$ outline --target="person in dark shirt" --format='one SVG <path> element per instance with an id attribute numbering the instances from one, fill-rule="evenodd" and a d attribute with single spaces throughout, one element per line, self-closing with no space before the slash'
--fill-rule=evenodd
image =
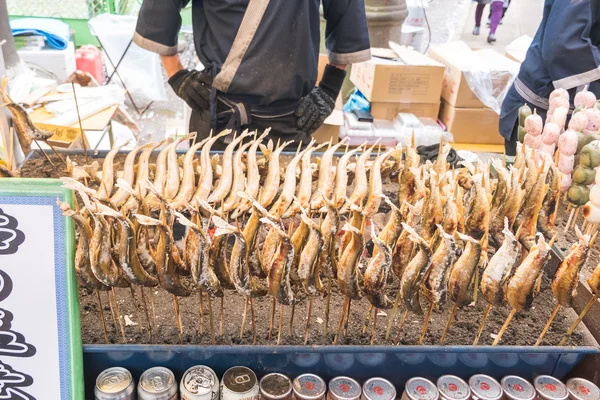
<path id="1" fill-rule="evenodd" d="M 363 0 L 322 0 L 323 14 L 326 21 L 325 42 L 329 60 L 319 84 L 315 87 L 317 77 L 320 39 L 320 0 L 289 1 L 285 0 L 191 0 L 195 50 L 205 69 L 201 71 L 184 69 L 177 53 L 177 38 L 181 25 L 181 11 L 190 0 L 144 0 L 140 10 L 133 42 L 141 47 L 160 54 L 172 88 L 193 110 L 190 123 L 190 131 L 198 133 L 196 141 L 208 136 L 211 130 L 220 131 L 227 128 L 237 131 L 248 128 L 262 131 L 271 127 L 270 138 L 275 139 L 301 141 L 306 144 L 310 141 L 311 135 L 332 111 L 344 79 L 346 65 L 369 60 L 371 56 L 365 9 Z M 214 147 L 223 147 L 231 140 L 232 133 Z"/>

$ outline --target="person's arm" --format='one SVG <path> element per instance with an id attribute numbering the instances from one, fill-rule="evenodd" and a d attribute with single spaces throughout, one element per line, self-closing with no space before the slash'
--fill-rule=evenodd
<path id="1" fill-rule="evenodd" d="M 326 21 L 325 38 L 325 43 L 330 64 L 337 66 L 343 66 L 350 64 L 366 61 L 371 59 L 370 46 L 364 0 L 322 0 L 323 8 L 323 15 Z"/>
<path id="2" fill-rule="evenodd" d="M 165 70 L 167 74 L 168 78 L 170 78 L 178 72 L 184 69 L 180 59 L 179 55 L 168 56 L 162 55 L 160 57 Z"/>
<path id="3" fill-rule="evenodd" d="M 555 88 L 562 88 L 567 90 L 585 85 L 589 83 L 600 79 L 600 51 L 596 45 L 591 42 L 590 35 L 591 29 L 596 25 L 599 12 L 597 2 L 589 1 L 555 0 L 549 14 L 541 45 L 542 58 L 549 72 Z"/>

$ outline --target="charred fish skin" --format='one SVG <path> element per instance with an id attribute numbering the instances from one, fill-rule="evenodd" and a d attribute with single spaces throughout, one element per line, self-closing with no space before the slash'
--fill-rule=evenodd
<path id="1" fill-rule="evenodd" d="M 90 246 L 90 260 L 92 271 L 98 280 L 107 286 L 114 287 L 129 287 L 129 283 L 125 278 L 121 270 L 119 269 L 111 255 L 111 242 L 105 239 L 111 237 L 111 230 L 109 225 L 103 216 L 99 215 L 94 215 L 95 224 L 93 237 Z M 90 210 L 91 215 L 95 214 Z"/>
<path id="2" fill-rule="evenodd" d="M 121 237 L 119 241 L 124 248 L 121 252 L 122 256 L 121 266 L 130 282 L 139 285 L 146 287 L 154 287 L 158 285 L 158 280 L 144 269 L 138 257 L 137 250 L 136 236 L 133 224 L 128 218 L 124 217 L 116 219 L 121 227 L 119 230 Z"/>
<path id="3" fill-rule="evenodd" d="M 489 230 L 490 212 L 488 198 L 482 184 L 483 175 L 480 173 L 473 177 L 473 185 L 471 189 L 471 199 L 465 224 L 465 233 L 475 239 L 479 240 L 483 239 L 486 234 Z"/>
<path id="4" fill-rule="evenodd" d="M 261 222 L 265 223 L 271 226 L 274 231 L 278 234 L 280 240 L 278 248 L 269 265 L 269 269 L 267 279 L 268 292 L 275 298 L 278 303 L 285 305 L 289 305 L 293 304 L 295 300 L 290 281 L 290 272 L 292 264 L 294 260 L 294 249 L 289 237 L 278 225 L 268 218 L 262 218 Z"/>
<path id="5" fill-rule="evenodd" d="M 538 230 L 542 232 L 547 240 L 551 240 L 556 234 L 556 219 L 558 212 L 557 206 L 560 196 L 560 189 L 562 177 L 562 174 L 554 164 L 552 163 L 548 172 L 547 181 L 549 188 L 545 195 L 539 215 L 537 226 Z"/>
<path id="6" fill-rule="evenodd" d="M 320 278 L 320 272 L 318 266 L 318 261 L 324 245 L 324 240 L 318 225 L 307 216 L 303 209 L 302 219 L 309 229 L 309 233 L 308 238 L 301 251 L 298 266 L 298 277 L 301 282 L 304 289 L 307 294 L 313 296 L 320 292 L 323 292 L 324 288 Z"/>
<path id="7" fill-rule="evenodd" d="M 398 279 L 402 279 L 403 272 L 410 261 L 414 247 L 414 243 L 408 231 L 402 230 L 395 243 L 392 258 L 392 267 L 394 274 Z M 407 210 L 408 214 L 406 218 L 406 223 L 414 229 L 421 225 L 421 216 L 420 216 L 423 205 L 423 200 L 418 200 L 414 206 L 404 202 L 402 209 Z M 402 222 L 400 224 L 402 227 Z"/>
<path id="8" fill-rule="evenodd" d="M 441 225 L 438 225 L 438 230 L 441 235 L 441 242 L 432 257 L 430 265 L 423 278 L 422 288 L 422 293 L 430 302 L 441 306 L 445 304 L 447 300 L 448 288 L 448 273 L 454 262 L 456 257 L 457 246 L 453 235 L 446 233 Z"/>
<path id="9" fill-rule="evenodd" d="M 358 266 L 359 260 L 364 250 L 364 240 L 362 232 L 358 229 L 347 222 L 341 230 L 349 231 L 351 236 L 347 244 L 343 249 L 338 262 L 338 269 L 337 280 L 340 291 L 352 300 L 359 300 L 363 297 L 363 292 L 362 288 L 364 279 Z"/>
<path id="10" fill-rule="evenodd" d="M 385 291 L 391 267 L 392 257 L 392 251 L 389 245 L 388 245 L 376 235 L 374 225 L 371 221 L 372 235 L 372 240 L 379 251 L 376 255 L 372 257 L 366 269 L 364 276 L 364 287 L 365 295 L 373 306 L 378 309 L 391 309 L 394 302 L 390 300 Z"/>
<path id="11" fill-rule="evenodd" d="M 323 272 L 331 278 L 337 276 L 337 266 L 335 261 L 336 241 L 336 237 L 339 229 L 340 221 L 338 210 L 334 202 L 324 197 L 327 210 L 327 214 L 322 222 L 320 227 L 324 243 L 319 259 L 319 270 Z"/>
<path id="12" fill-rule="evenodd" d="M 575 229 L 579 239 L 578 242 L 573 244 L 569 252 L 561 263 L 555 274 L 552 283 L 552 292 L 558 303 L 564 307 L 572 307 L 573 300 L 577 293 L 577 288 L 579 281 L 579 274 L 582 268 L 586 263 L 589 257 L 590 251 L 590 245 L 591 237 L 588 235 L 582 235 L 577 226 Z"/>
<path id="13" fill-rule="evenodd" d="M 474 239 L 469 236 L 464 235 L 459 232 L 458 235 L 465 243 L 464 250 L 456 262 L 451 269 L 448 284 L 448 291 L 451 300 L 461 308 L 469 305 L 472 301 L 472 286 L 474 283 L 474 276 L 479 263 L 482 251 L 482 247 L 480 241 Z"/>
<path id="14" fill-rule="evenodd" d="M 502 245 L 490 260 L 482 275 L 481 282 L 481 291 L 488 303 L 494 306 L 499 306 L 504 303 L 506 294 L 506 283 L 517 265 L 518 265 L 521 253 L 520 247 L 517 239 L 508 227 L 508 219 L 505 220 L 504 239 Z"/>
<path id="15" fill-rule="evenodd" d="M 419 250 L 413 259 L 409 263 L 403 272 L 400 287 L 401 297 L 408 311 L 412 312 L 418 315 L 422 315 L 423 311 L 420 304 L 420 287 L 423 276 L 431 263 L 432 255 L 432 250 L 429 244 L 408 225 L 403 222 L 403 228 L 409 232 L 411 238 L 415 243 Z"/>

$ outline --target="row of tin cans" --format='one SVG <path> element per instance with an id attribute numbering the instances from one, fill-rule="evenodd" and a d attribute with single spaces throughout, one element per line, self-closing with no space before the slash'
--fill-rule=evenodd
<path id="1" fill-rule="evenodd" d="M 103 371 L 96 380 L 95 400 L 294 400 L 395 400 L 398 392 L 392 383 L 382 378 L 370 378 L 361 385 L 354 379 L 342 376 L 331 379 L 328 384 L 319 376 L 312 374 L 303 374 L 292 380 L 282 373 L 271 373 L 258 380 L 254 372 L 246 367 L 238 366 L 227 369 L 220 382 L 214 371 L 206 366 L 195 366 L 186 370 L 178 386 L 174 375 L 168 368 L 156 367 L 147 370 L 141 375 L 137 389 L 131 373 L 124 368 L 116 367 Z M 600 390 L 592 382 L 579 378 L 572 378 L 565 384 L 551 376 L 543 375 L 536 377 L 533 383 L 514 375 L 504 377 L 500 382 L 489 376 L 480 374 L 471 377 L 467 382 L 456 376 L 446 375 L 439 378 L 435 384 L 426 378 L 416 377 L 407 381 L 400 400 L 600 400 Z"/>

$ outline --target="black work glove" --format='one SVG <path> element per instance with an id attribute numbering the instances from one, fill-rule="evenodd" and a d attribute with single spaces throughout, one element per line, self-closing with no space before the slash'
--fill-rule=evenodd
<path id="1" fill-rule="evenodd" d="M 297 128 L 302 131 L 311 134 L 319 128 L 327 117 L 331 114 L 334 108 L 336 99 L 341 89 L 346 73 L 345 71 L 329 65 L 326 65 L 323 75 L 318 87 L 316 87 L 306 96 L 302 99 L 300 104 L 296 110 L 295 115 L 297 118 Z"/>
<path id="2" fill-rule="evenodd" d="M 194 111 L 200 113 L 204 110 L 208 109 L 210 105 L 211 80 L 209 75 L 203 72 L 195 70 L 188 70 L 184 69 L 179 71 L 170 78 L 169 77 L 168 83 L 177 95 L 179 97 L 185 101 Z"/>

